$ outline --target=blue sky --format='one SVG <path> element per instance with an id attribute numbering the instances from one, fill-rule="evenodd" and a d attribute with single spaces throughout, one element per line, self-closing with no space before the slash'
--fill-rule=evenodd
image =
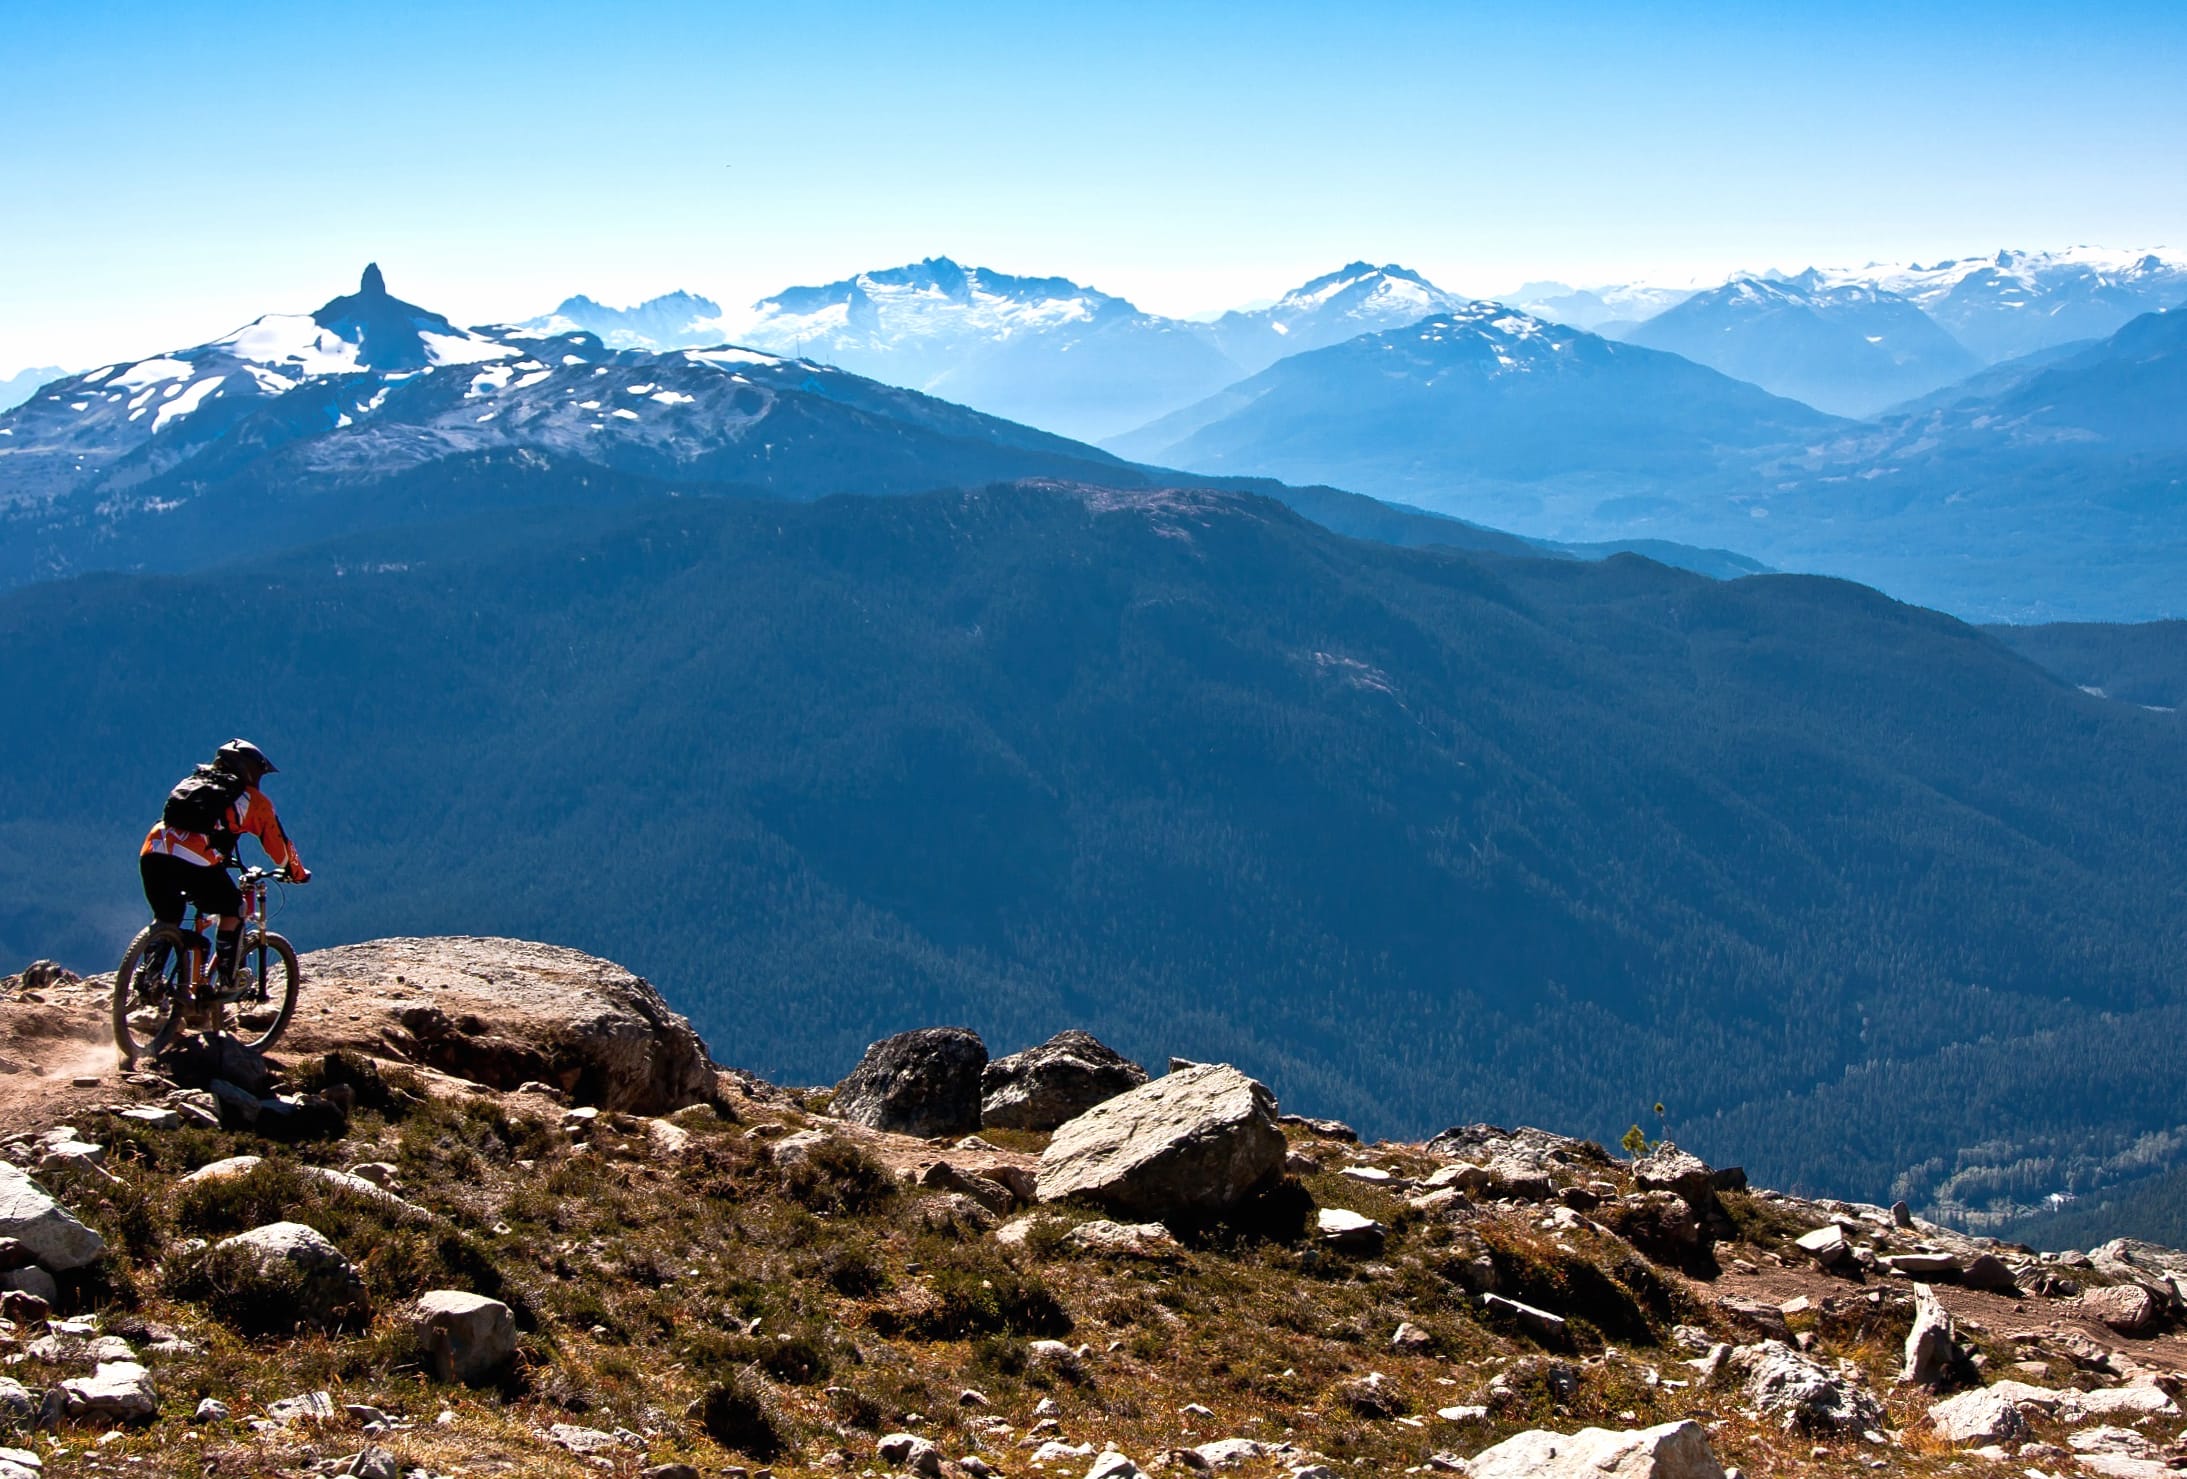
<path id="1" fill-rule="evenodd" d="M 1356 256 L 1402 262 L 1468 294 L 1502 292 L 1529 278 L 1682 280 L 1748 268 L 1960 255 L 2008 246 L 2187 244 L 2187 5 L 1490 5 L 598 5 L 5 4 L 0 52 L 0 376 L 32 363 L 78 366 L 205 339 L 265 311 L 315 307 L 377 258 L 397 292 L 469 322 L 527 316 L 578 290 L 618 303 L 683 286 L 737 305 L 781 287 L 937 254 L 1010 270 L 1068 275 L 1165 312 L 1190 313 L 1265 298 Z"/>

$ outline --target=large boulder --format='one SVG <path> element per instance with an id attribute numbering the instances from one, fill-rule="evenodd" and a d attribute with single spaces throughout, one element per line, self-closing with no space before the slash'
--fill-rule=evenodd
<path id="1" fill-rule="evenodd" d="M 306 998 L 329 1008 L 324 1014 L 300 1014 L 284 1046 L 298 1052 L 363 1046 L 383 1054 L 390 1050 L 433 1068 L 508 1091 L 534 1079 L 553 1083 L 579 1103 L 640 1115 L 661 1115 L 714 1096 L 718 1071 L 688 1020 L 671 1010 L 651 984 L 615 963 L 570 949 L 509 939 L 441 937 L 389 939 L 309 953 L 301 962 Z M 374 1025 L 369 1039 L 347 1025 L 352 1015 Z"/>
<path id="2" fill-rule="evenodd" d="M 1281 1176 L 1287 1142 L 1278 1124 L 1276 1098 L 1268 1088 L 1228 1065 L 1198 1065 L 1169 1074 L 1103 1103 L 1059 1128 L 1040 1161 L 1035 1193 L 1042 1202 L 1085 1201 L 1115 1213 L 1148 1220 L 1221 1214 Z"/>
<path id="3" fill-rule="evenodd" d="M 2079 1299 L 2080 1312 L 2119 1333 L 2131 1337 L 2153 1336 L 2161 1328 L 2165 1307 L 2150 1290 L 2139 1284 L 2120 1284 L 2090 1291 Z"/>
<path id="4" fill-rule="evenodd" d="M 0 1238 L 13 1239 L 23 1247 L 42 1269 L 59 1272 L 80 1268 L 98 1259 L 104 1251 L 103 1239 L 66 1210 L 18 1166 L 0 1160 Z"/>
<path id="5" fill-rule="evenodd" d="M 1903 1368 L 1899 1380 L 1903 1384 L 1937 1388 L 1946 1385 L 1954 1376 L 1958 1363 L 1954 1322 L 1949 1314 L 1927 1284 L 1917 1284 L 1914 1289 L 1915 1301 L 1914 1320 L 1904 1346 Z"/>
<path id="6" fill-rule="evenodd" d="M 157 1415 L 158 1395 L 148 1369 L 133 1361 L 100 1362 L 91 1376 L 68 1379 L 61 1383 L 66 1413 L 74 1418 L 121 1422 L 147 1421 Z"/>
<path id="7" fill-rule="evenodd" d="M 434 1290 L 419 1297 L 412 1309 L 412 1326 L 429 1367 L 437 1379 L 474 1383 L 488 1379 L 513 1357 L 516 1349 L 516 1331 L 512 1309 L 501 1301 L 465 1291 Z"/>
<path id="8" fill-rule="evenodd" d="M 296 1222 L 276 1222 L 225 1239 L 207 1251 L 207 1272 L 232 1309 L 244 1312 L 243 1324 L 261 1327 L 331 1326 L 353 1321 L 367 1313 L 370 1304 L 364 1284 L 348 1258 L 316 1229 Z"/>
<path id="9" fill-rule="evenodd" d="M 907 1031 L 872 1044 L 851 1074 L 836 1089 L 831 1111 L 841 1118 L 876 1129 L 926 1138 L 972 1134 L 980 1128 L 982 1074 L 989 1061 L 985 1045 L 976 1032 L 956 1026 Z"/>
<path id="10" fill-rule="evenodd" d="M 1543 1430 L 1526 1431 L 1465 1462 L 1464 1472 L 1474 1479 L 1724 1479 L 1724 1470 L 1716 1458 L 1704 1428 L 1690 1420 L 1664 1424 L 1644 1430 L 1622 1432 L 1591 1428 L 1569 1435 Z"/>
<path id="11" fill-rule="evenodd" d="M 1955 1446 L 1977 1446 L 2018 1440 L 2028 1433 L 2027 1419 L 2011 1393 L 1992 1388 L 1979 1388 L 1936 1402 L 1927 1413 L 1928 1423 L 1940 1439 Z"/>
<path id="12" fill-rule="evenodd" d="M 1707 1209 L 1715 1204 L 1714 1172 L 1706 1163 L 1668 1141 L 1663 1141 L 1633 1163 L 1633 1173 L 1637 1187 L 1642 1191 L 1664 1191 L 1676 1194 L 1698 1209 Z"/>
<path id="13" fill-rule="evenodd" d="M 1145 1070 L 1081 1030 L 1073 1029 L 1056 1034 L 1043 1044 L 987 1063 L 982 1075 L 980 1114 L 983 1125 L 1041 1131 L 1052 1130 L 1103 1102 L 1148 1082 Z"/>

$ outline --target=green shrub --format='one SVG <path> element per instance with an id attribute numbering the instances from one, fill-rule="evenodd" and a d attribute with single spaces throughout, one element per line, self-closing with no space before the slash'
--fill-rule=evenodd
<path id="1" fill-rule="evenodd" d="M 700 1402 L 701 1421 L 706 1433 L 725 1448 L 755 1460 L 771 1461 L 788 1447 L 787 1428 L 770 1394 L 760 1382 L 748 1373 L 740 1373 L 735 1378 L 711 1385 Z"/>

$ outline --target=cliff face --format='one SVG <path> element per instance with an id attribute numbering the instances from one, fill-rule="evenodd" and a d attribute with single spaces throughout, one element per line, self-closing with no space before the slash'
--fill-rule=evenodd
<path id="1" fill-rule="evenodd" d="M 0 1479 L 45 1472 L 361 1474 L 838 1472 L 900 1468 L 930 1476 L 1183 1470 L 1292 1478 L 1432 1469 L 1485 1476 L 1943 1473 L 2160 1475 L 2179 1462 L 2187 1256 L 2134 1243 L 2060 1256 L 1964 1237 L 1891 1209 L 1781 1197 L 1664 1144 L 1635 1161 L 1544 1130 L 1460 1126 L 1424 1143 L 1363 1145 L 1343 1125 L 1283 1115 L 1273 1087 L 1213 1064 L 1148 1079 L 1089 1038 L 966 1073 L 986 1045 L 952 1028 L 952 1053 L 920 1052 L 933 1032 L 874 1045 L 859 1084 L 888 1063 L 892 1102 L 981 1124 L 979 1133 L 924 1140 L 873 1126 L 869 1092 L 791 1091 L 721 1068 L 644 981 L 602 959 L 520 941 L 390 940 L 311 954 L 297 1026 L 268 1060 L 215 1041 L 121 1077 L 102 1042 L 105 982 L 17 978 L 0 998 L 0 1354 Z M 1089 1100 L 1054 1132 L 997 1126 L 1046 1074 Z"/>

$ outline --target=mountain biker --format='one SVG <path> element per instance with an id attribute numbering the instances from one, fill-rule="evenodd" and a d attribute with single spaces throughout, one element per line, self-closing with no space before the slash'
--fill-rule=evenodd
<path id="1" fill-rule="evenodd" d="M 144 893 L 158 923 L 180 925 L 186 904 L 195 904 L 201 916 L 214 917 L 217 926 L 216 971 L 220 990 L 232 989 L 243 922 L 241 893 L 228 872 L 243 834 L 255 836 L 270 859 L 298 884 L 311 879 L 259 784 L 277 769 L 257 746 L 239 737 L 219 747 L 209 764 L 199 766 L 170 793 L 160 821 L 148 833 L 139 856 Z"/>

